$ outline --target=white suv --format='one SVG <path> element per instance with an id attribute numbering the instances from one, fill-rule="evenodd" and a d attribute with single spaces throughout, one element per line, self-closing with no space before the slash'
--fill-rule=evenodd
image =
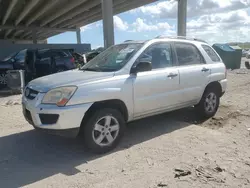
<path id="1" fill-rule="evenodd" d="M 206 43 L 198 39 L 170 38 L 159 37 L 149 41 L 131 41 L 110 47 L 88 63 L 79 70 L 73 70 L 36 79 L 28 84 L 25 90 L 23 98 L 23 112 L 26 120 L 36 128 L 61 135 L 72 136 L 81 135 L 84 139 L 86 146 L 95 152 L 104 152 L 108 151 L 116 146 L 124 133 L 126 123 L 146 117 L 191 106 L 195 106 L 202 117 L 207 118 L 214 116 L 219 106 L 220 98 L 225 92 L 227 83 L 226 74 L 226 68 L 218 54 Z"/>

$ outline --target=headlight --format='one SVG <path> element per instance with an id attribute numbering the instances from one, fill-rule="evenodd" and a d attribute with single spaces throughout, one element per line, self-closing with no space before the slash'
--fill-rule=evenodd
<path id="1" fill-rule="evenodd" d="M 46 93 L 42 101 L 42 104 L 56 104 L 58 106 L 65 106 L 66 104 L 70 99 L 73 95 L 77 89 L 77 87 L 75 86 L 70 86 L 68 87 L 62 87 L 53 89 Z"/>

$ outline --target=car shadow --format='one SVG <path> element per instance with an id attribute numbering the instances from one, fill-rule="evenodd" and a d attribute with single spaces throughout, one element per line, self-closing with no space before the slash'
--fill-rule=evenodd
<path id="1" fill-rule="evenodd" d="M 49 177 L 59 173 L 69 176 L 74 175 L 80 172 L 75 167 L 104 156 L 105 155 L 98 155 L 92 154 L 84 149 L 82 145 L 82 142 L 77 139 L 70 139 L 49 135 L 33 130 L 29 131 L 10 135 L 4 137 L 0 137 L 0 177 L 1 187 L 21 187 Z M 147 118 L 129 124 L 124 138 L 118 147 L 109 153 L 105 154 L 106 155 L 122 150 L 165 134 L 181 129 L 190 125 L 194 122 L 198 122 L 197 118 L 192 108 L 190 108 Z"/>

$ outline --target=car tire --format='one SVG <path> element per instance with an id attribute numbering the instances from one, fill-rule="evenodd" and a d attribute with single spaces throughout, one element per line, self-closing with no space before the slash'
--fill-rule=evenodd
<path id="1" fill-rule="evenodd" d="M 196 109 L 198 114 L 199 114 L 201 118 L 203 118 L 207 119 L 213 117 L 216 113 L 218 109 L 220 102 L 220 96 L 219 91 L 212 87 L 208 87 L 205 91 L 198 105 L 196 105 Z"/>
<path id="2" fill-rule="evenodd" d="M 84 142 L 87 148 L 91 150 L 92 152 L 100 154 L 105 153 L 115 148 L 120 141 L 125 131 L 125 122 L 124 118 L 120 112 L 121 111 L 119 111 L 115 109 L 107 108 L 94 112 L 94 113 L 87 121 L 83 128 L 83 132 Z"/>
<path id="3" fill-rule="evenodd" d="M 248 69 L 250 69 L 250 65 L 249 61 L 246 61 L 245 63 L 245 67 Z"/>

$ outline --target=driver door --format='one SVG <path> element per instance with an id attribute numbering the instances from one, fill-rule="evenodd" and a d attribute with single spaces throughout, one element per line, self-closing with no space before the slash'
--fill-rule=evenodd
<path id="1" fill-rule="evenodd" d="M 159 113 L 165 111 L 174 107 L 180 103 L 180 99 L 179 84 L 180 79 L 178 71 L 173 60 L 172 49 L 170 43 L 158 43 L 152 45 L 147 49 L 142 54 L 136 62 L 145 61 L 144 59 L 151 60 L 152 68 L 154 68 L 150 71 L 137 73 L 133 81 L 134 93 L 134 110 L 135 118 L 142 116 L 146 116 L 152 114 Z"/>

